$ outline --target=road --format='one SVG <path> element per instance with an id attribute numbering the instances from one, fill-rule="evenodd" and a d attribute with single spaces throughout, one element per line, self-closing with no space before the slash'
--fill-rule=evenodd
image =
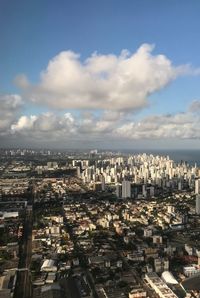
<path id="1" fill-rule="evenodd" d="M 20 258 L 18 268 L 16 284 L 14 294 L 14 298 L 30 298 L 32 297 L 31 276 L 29 269 L 30 264 L 31 260 L 32 248 L 32 209 L 27 209 L 26 212 L 25 216 L 23 233 L 22 238 L 22 242 L 20 252 Z"/>

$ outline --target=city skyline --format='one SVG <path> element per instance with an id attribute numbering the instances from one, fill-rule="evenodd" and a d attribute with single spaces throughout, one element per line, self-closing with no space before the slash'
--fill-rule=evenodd
<path id="1" fill-rule="evenodd" d="M 2 43 L 0 49 L 0 139 L 1 147 L 16 147 L 81 148 L 174 149 L 198 149 L 200 144 L 200 89 L 199 85 L 200 73 L 200 66 L 198 34 L 200 23 L 198 15 L 200 5 L 198 1 L 174 1 L 161 2 L 156 0 L 144 1 L 102 1 L 60 1 L 59 5 L 54 1 L 28 1 L 20 0 L 16 3 L 2 0 L 0 4 L 0 34 Z"/>

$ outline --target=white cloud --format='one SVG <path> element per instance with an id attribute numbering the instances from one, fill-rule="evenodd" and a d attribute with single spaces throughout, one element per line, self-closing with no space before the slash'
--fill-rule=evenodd
<path id="1" fill-rule="evenodd" d="M 59 142 L 64 136 L 66 137 L 75 133 L 76 129 L 76 125 L 73 117 L 69 112 L 61 116 L 58 116 L 52 113 L 44 113 L 40 115 L 22 116 L 15 122 L 11 126 L 11 134 L 13 135 L 17 134 L 20 137 L 39 139 L 43 140 L 45 143 L 48 139 L 51 140 L 57 139 Z"/>
<path id="2" fill-rule="evenodd" d="M 135 139 L 179 139 L 200 139 L 200 116 L 189 112 L 184 112 L 186 113 L 181 113 L 173 115 L 164 115 L 147 117 L 139 122 L 135 123 L 133 122 L 127 123 L 119 127 L 115 130 L 115 134 L 118 138 L 134 140 Z"/>
<path id="3" fill-rule="evenodd" d="M 102 109 L 117 110 L 121 111 L 126 110 L 135 110 L 140 109 L 148 105 L 148 96 L 153 93 L 163 88 L 178 76 L 184 74 L 189 70 L 187 65 L 175 67 L 167 57 L 163 55 L 152 55 L 153 46 L 148 44 L 144 44 L 134 53 L 130 54 L 127 50 L 123 50 L 119 56 L 113 54 L 107 55 L 103 55 L 95 53 L 84 61 L 81 62 L 79 55 L 71 51 L 66 51 L 62 52 L 53 58 L 49 63 L 46 69 L 41 73 L 40 82 L 36 85 L 31 85 L 25 77 L 21 76 L 17 78 L 18 84 L 24 89 L 24 95 L 33 102 L 38 103 L 59 109 Z"/>
<path id="4" fill-rule="evenodd" d="M 110 111 L 107 110 L 106 112 L 105 110 L 102 116 L 102 119 L 109 122 L 110 121 L 118 121 L 124 118 L 127 115 L 123 112 L 117 111 L 108 110 Z"/>
<path id="5" fill-rule="evenodd" d="M 30 84 L 27 78 L 24 74 L 19 74 L 15 77 L 14 82 L 18 87 L 19 87 L 23 89 L 23 88 L 27 88 L 31 85 Z"/>
<path id="6" fill-rule="evenodd" d="M 12 124 L 11 127 L 11 131 L 14 132 L 26 130 L 29 130 L 33 128 L 34 123 L 37 119 L 37 116 L 29 116 L 31 117 L 25 116 L 21 116 L 17 122 L 16 124 Z"/>
<path id="7" fill-rule="evenodd" d="M 8 94 L 4 95 L 0 95 L 0 134 L 2 135 L 6 134 L 12 122 L 16 119 L 16 115 L 17 113 L 20 109 L 22 105 L 22 100 L 20 96 L 15 94 Z"/>
<path id="8" fill-rule="evenodd" d="M 3 95 L 0 95 L 0 111 L 2 112 L 15 110 L 22 106 L 22 101 L 21 96 L 20 96 L 16 94 L 7 94 Z"/>
<path id="9" fill-rule="evenodd" d="M 76 140 L 81 147 L 81 142 L 95 142 L 95 140 L 99 140 L 103 144 L 106 142 L 112 144 L 113 141 L 123 142 L 137 140 L 173 140 L 200 139 L 200 115 L 187 111 L 185 112 L 172 115 L 158 115 L 146 117 L 138 121 L 128 121 L 125 113 L 125 117 L 115 117 L 106 119 L 107 115 L 103 114 L 100 116 L 89 114 L 85 114 L 77 116 L 73 116 L 70 112 L 59 116 L 52 113 L 46 113 L 36 116 L 21 116 L 16 122 L 11 125 L 11 135 L 18 135 L 18 139 L 30 140 L 40 140 L 41 143 L 45 144 L 46 142 L 55 141 L 61 144 L 65 144 L 71 142 L 71 140 Z"/>
<path id="10" fill-rule="evenodd" d="M 189 107 L 189 111 L 194 112 L 199 112 L 200 110 L 200 100 L 196 100 L 192 101 Z"/>

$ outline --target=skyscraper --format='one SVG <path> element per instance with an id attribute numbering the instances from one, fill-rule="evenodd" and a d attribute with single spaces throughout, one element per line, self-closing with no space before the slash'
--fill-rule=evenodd
<path id="1" fill-rule="evenodd" d="M 196 214 L 198 214 L 199 216 L 200 212 L 200 196 L 198 193 L 196 196 Z"/>
<path id="2" fill-rule="evenodd" d="M 131 182 L 129 181 L 124 180 L 123 182 L 122 180 L 122 198 L 130 198 L 131 196 Z"/>
<path id="3" fill-rule="evenodd" d="M 118 183 L 116 185 L 116 196 L 119 198 L 123 197 L 122 196 L 122 185 Z"/>
<path id="4" fill-rule="evenodd" d="M 200 179 L 196 179 L 195 182 L 195 194 L 200 194 Z"/>

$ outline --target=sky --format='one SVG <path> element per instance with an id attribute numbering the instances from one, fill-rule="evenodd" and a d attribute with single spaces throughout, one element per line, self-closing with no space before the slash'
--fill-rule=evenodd
<path id="1" fill-rule="evenodd" d="M 199 38 L 200 26 L 200 0 L 194 0 L 122 0 L 33 0 L 0 0 L 0 147 L 67 148 L 133 149 L 200 149 L 200 42 Z"/>

